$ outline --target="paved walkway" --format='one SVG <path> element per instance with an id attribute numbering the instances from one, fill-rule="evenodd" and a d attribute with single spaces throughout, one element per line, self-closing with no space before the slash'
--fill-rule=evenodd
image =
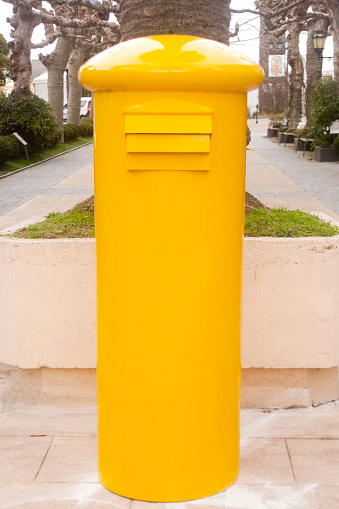
<path id="1" fill-rule="evenodd" d="M 266 205 L 270 207 L 284 207 L 290 209 L 297 209 L 318 214 L 324 217 L 329 216 L 339 222 L 339 163 L 319 163 L 303 158 L 301 151 L 297 154 L 291 149 L 264 138 L 264 132 L 253 132 L 250 146 L 255 152 L 247 151 L 247 170 L 246 189 Z"/>
<path id="2" fill-rule="evenodd" d="M 269 207 L 283 207 L 302 210 L 315 213 L 327 220 L 333 218 L 335 222 L 339 222 L 339 163 L 315 163 L 303 158 L 301 153 L 296 155 L 290 148 L 286 148 L 264 138 L 266 125 L 251 125 L 252 139 L 250 146 L 255 152 L 247 151 L 247 172 L 246 189 Z M 49 212 L 65 211 L 92 195 L 94 191 L 93 174 L 93 145 L 91 144 L 49 161 L 0 180 L 0 234 L 14 231 L 20 227 L 41 221 Z"/>
<path id="3" fill-rule="evenodd" d="M 284 148 L 283 143 L 279 146 L 276 139 L 270 141 L 263 137 L 262 133 L 254 133 L 251 146 L 259 156 L 265 159 L 266 163 L 275 168 L 295 183 L 297 187 L 293 189 L 290 195 L 287 193 L 281 193 L 280 198 L 284 196 L 289 199 L 292 208 L 295 203 L 307 207 L 307 197 L 312 197 L 320 202 L 326 207 L 339 215 L 339 162 L 335 163 L 320 163 L 308 160 L 307 152 L 304 158 L 301 152 L 295 153 L 290 143 Z M 273 186 L 272 190 L 266 185 L 264 197 L 274 197 L 276 190 Z"/>
<path id="4" fill-rule="evenodd" d="M 70 209 L 75 205 L 93 194 L 94 190 L 93 175 L 93 143 L 85 146 L 28 169 L 0 179 L 0 233 L 10 232 L 27 225 L 41 221 L 50 212 L 62 212 Z"/>
<path id="5" fill-rule="evenodd" d="M 109 509 L 294 509 L 339 509 L 339 406 L 332 403 L 315 408 L 273 411 L 269 413 L 259 410 L 243 410 L 241 429 L 241 463 L 239 481 L 228 490 L 215 496 L 192 502 L 169 504 L 151 504 L 120 497 L 108 491 L 98 483 L 97 470 L 96 409 L 92 407 L 29 407 L 19 406 L 0 414 L 0 509 Z"/>

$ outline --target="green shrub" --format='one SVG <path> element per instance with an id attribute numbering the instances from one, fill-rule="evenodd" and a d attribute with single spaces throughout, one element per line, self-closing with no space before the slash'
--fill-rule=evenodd
<path id="1" fill-rule="evenodd" d="M 80 135 L 84 137 L 89 137 L 93 136 L 93 122 L 88 122 L 87 119 L 83 119 L 80 121 L 80 125 L 78 126 L 80 131 Z"/>
<path id="2" fill-rule="evenodd" d="M 284 114 L 282 113 L 274 113 L 276 114 L 271 114 L 269 115 L 269 119 L 271 123 L 281 123 L 284 118 Z"/>
<path id="3" fill-rule="evenodd" d="M 52 110 L 49 104 L 41 98 L 33 94 L 27 89 L 14 90 L 8 97 L 0 94 L 0 135 L 4 136 L 17 132 L 28 143 L 27 148 L 30 153 L 39 153 L 44 149 L 53 147 L 59 140 L 60 136 Z"/>
<path id="4" fill-rule="evenodd" d="M 338 152 L 339 152 L 339 136 L 337 136 L 334 140 L 333 144 L 333 148 Z"/>
<path id="5" fill-rule="evenodd" d="M 310 132 L 309 128 L 304 127 L 304 128 L 299 129 L 295 129 L 294 132 L 294 133 L 296 137 L 305 138 L 312 138 L 311 132 Z"/>
<path id="6" fill-rule="evenodd" d="M 331 147 L 334 141 L 334 135 L 330 134 L 330 126 L 335 120 L 339 119 L 339 80 L 335 80 L 329 77 L 320 80 L 316 85 L 312 98 L 312 129 L 314 140 L 314 146 L 320 146 L 326 148 Z"/>
<path id="7" fill-rule="evenodd" d="M 19 154 L 19 150 L 20 150 L 18 141 L 13 135 L 10 135 L 6 136 L 1 136 L 0 139 L 0 165 L 1 165 L 6 161 L 11 158 Z"/>
<path id="8" fill-rule="evenodd" d="M 64 127 L 64 141 L 66 142 L 71 141 L 75 139 L 79 136 L 80 132 L 80 131 L 77 125 L 73 124 L 65 124 Z"/>
<path id="9" fill-rule="evenodd" d="M 80 123 L 84 123 L 91 126 L 92 128 L 93 126 L 93 117 L 85 117 L 81 119 Z"/>

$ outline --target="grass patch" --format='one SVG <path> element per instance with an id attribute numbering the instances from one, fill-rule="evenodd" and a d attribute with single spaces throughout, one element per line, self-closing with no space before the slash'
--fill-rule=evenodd
<path id="1" fill-rule="evenodd" d="M 264 236 L 277 237 L 333 236 L 339 234 L 339 229 L 328 222 L 323 221 L 317 216 L 297 210 L 277 209 L 267 210 L 259 208 L 253 210 L 252 214 L 246 214 L 245 219 L 245 236 L 250 237 L 260 237 Z M 52 213 L 47 216 L 47 219 L 40 223 L 23 228 L 11 235 L 15 237 L 35 239 L 46 238 L 50 239 L 57 238 L 83 238 L 95 236 L 94 225 L 94 199 L 93 196 L 76 206 L 71 210 L 64 213 Z"/>
<path id="2" fill-rule="evenodd" d="M 94 139 L 91 137 L 79 137 L 76 139 L 63 144 L 59 143 L 54 147 L 46 150 L 42 152 L 38 155 L 31 155 L 30 158 L 31 164 L 37 163 L 42 161 L 48 158 L 62 153 L 73 148 L 75 148 L 90 142 Z M 19 156 L 5 162 L 2 166 L 0 170 L 0 176 L 16 170 L 23 168 L 28 165 L 26 158 L 23 156 Z"/>
<path id="3" fill-rule="evenodd" d="M 260 209 L 254 209 L 252 214 L 246 215 L 245 220 L 245 236 L 250 237 L 261 237 L 265 236 L 274 237 L 297 237 L 320 236 L 333 236 L 339 234 L 339 230 L 337 226 L 333 226 L 330 222 L 325 222 L 315 215 L 297 210 L 288 210 L 283 208 L 267 210 L 259 208 Z"/>
<path id="4" fill-rule="evenodd" d="M 62 213 L 50 213 L 44 221 L 21 229 L 10 236 L 22 238 L 36 239 L 75 238 L 86 238 L 95 236 L 94 225 L 94 209 L 93 198 L 91 197 L 73 208 L 69 211 Z"/>

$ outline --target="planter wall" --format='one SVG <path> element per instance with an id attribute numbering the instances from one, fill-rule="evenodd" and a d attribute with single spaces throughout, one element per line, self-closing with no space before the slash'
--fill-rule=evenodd
<path id="1" fill-rule="evenodd" d="M 339 161 L 339 152 L 337 151 L 333 148 L 326 148 L 318 147 L 319 146 L 315 147 L 314 156 L 315 161 L 320 162 L 335 162 Z"/>
<path id="2" fill-rule="evenodd" d="M 242 362 L 244 373 L 242 396 L 244 405 L 278 407 L 295 405 L 303 406 L 338 398 L 339 335 L 338 260 L 339 237 L 327 238 L 303 238 L 295 239 L 245 238 L 243 284 L 243 329 Z M 94 370 L 96 365 L 95 276 L 95 239 L 37 240 L 18 240 L 3 238 L 0 242 L 0 330 L 0 362 L 16 366 L 19 382 L 15 393 L 18 399 L 33 402 L 65 403 L 65 399 L 86 402 L 95 396 Z"/>

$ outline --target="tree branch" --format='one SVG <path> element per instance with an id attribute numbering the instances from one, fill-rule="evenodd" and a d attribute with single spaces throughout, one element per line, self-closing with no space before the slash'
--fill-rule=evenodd
<path id="1" fill-rule="evenodd" d="M 281 15 L 286 13 L 291 9 L 303 3 L 305 3 L 305 0 L 297 0 L 282 8 L 277 7 L 272 9 L 268 9 L 264 10 L 259 7 L 259 9 L 258 10 L 246 9 L 237 10 L 232 8 L 230 12 L 239 14 L 244 13 L 250 13 L 262 16 L 268 18 L 274 18 Z"/>
<path id="2" fill-rule="evenodd" d="M 32 43 L 31 46 L 32 49 L 42 48 L 48 46 L 48 45 L 53 43 L 58 37 L 62 37 L 64 34 L 60 31 L 55 31 L 55 32 L 44 40 L 39 43 Z"/>
<path id="3" fill-rule="evenodd" d="M 56 15 L 56 16 L 44 13 L 40 13 L 40 18 L 42 23 L 53 24 L 61 27 L 70 28 L 86 29 L 95 26 L 102 27 L 106 27 L 112 29 L 113 31 L 118 29 L 119 25 L 115 22 L 111 22 L 103 20 L 98 20 L 97 17 L 88 17 L 84 19 L 80 19 L 76 18 L 71 19 Z"/>
<path id="4" fill-rule="evenodd" d="M 107 0 L 102 3 L 96 0 L 93 4 L 90 0 L 69 0 L 66 4 L 70 7 L 80 6 L 87 7 L 88 9 L 103 13 L 116 13 L 119 7 L 120 6 L 116 3 L 113 5 L 111 0 Z M 61 6 L 65 5 L 65 0 L 53 0 L 53 4 Z"/>

